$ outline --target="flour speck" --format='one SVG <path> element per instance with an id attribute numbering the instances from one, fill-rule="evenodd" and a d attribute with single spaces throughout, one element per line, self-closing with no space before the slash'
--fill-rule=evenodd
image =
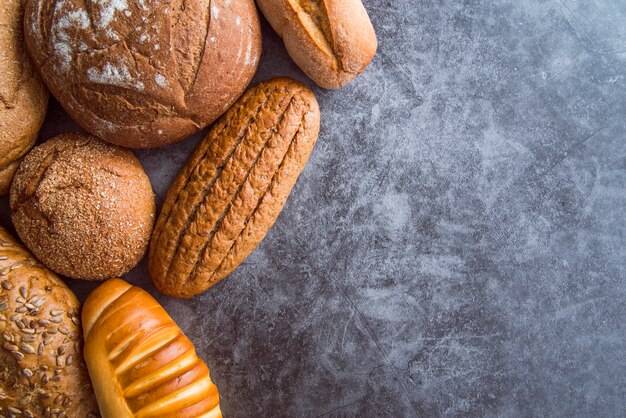
<path id="1" fill-rule="evenodd" d="M 157 73 L 155 77 L 155 81 L 159 86 L 164 87 L 167 85 L 167 81 L 166 79 L 162 74 L 158 73 Z"/>
<path id="2" fill-rule="evenodd" d="M 109 26 L 111 22 L 112 22 L 117 11 L 125 11 L 129 8 L 126 0 L 96 0 L 95 3 L 100 6 L 100 18 L 98 23 L 100 27 L 104 28 Z"/>

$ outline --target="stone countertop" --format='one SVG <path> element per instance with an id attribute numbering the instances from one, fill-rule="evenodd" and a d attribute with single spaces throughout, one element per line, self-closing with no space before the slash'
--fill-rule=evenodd
<path id="1" fill-rule="evenodd" d="M 273 229 L 248 259 L 231 276 L 199 297 L 187 301 L 163 297 L 151 286 L 143 264 L 126 277 L 154 294 L 197 346 L 219 388 L 225 417 L 534 416 L 626 416 L 626 282 L 626 2 L 618 0 L 472 1 L 365 0 L 381 43 L 377 57 L 364 75 L 340 91 L 315 90 L 322 109 L 322 132 L 312 157 Z M 137 152 L 152 181 L 160 205 L 168 187 L 201 135 L 169 148 Z M 280 41 L 264 21 L 264 53 L 255 82 L 284 74 L 312 84 L 289 59 Z M 52 103 L 42 138 L 78 129 L 57 104 Z M 83 299 L 96 284 L 69 280 L 70 287 Z M 10 225 L 7 198 L 0 200 L 0 224 Z"/>

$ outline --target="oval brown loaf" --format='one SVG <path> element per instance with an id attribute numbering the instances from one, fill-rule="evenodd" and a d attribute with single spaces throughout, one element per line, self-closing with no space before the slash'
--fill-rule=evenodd
<path id="1" fill-rule="evenodd" d="M 361 0 L 257 0 L 258 5 L 274 29 L 283 39 L 288 52 L 297 65 L 314 81 L 320 86 L 329 89 L 338 89 L 351 81 L 365 70 L 375 55 L 377 48 L 377 38 L 371 22 Z"/>
<path id="2" fill-rule="evenodd" d="M 103 418 L 141 418 L 164 417 L 175 418 L 198 417 L 214 418 L 221 417 L 218 389 L 212 381 L 206 364 L 197 356 L 193 345 L 163 308 L 146 292 L 119 279 L 114 279 L 106 282 L 91 293 L 85 302 L 82 315 L 85 338 L 85 357 Z"/>
<path id="3" fill-rule="evenodd" d="M 198 131 L 215 120 L 240 96 L 256 71 L 261 51 L 260 25 L 253 0 L 201 0 L 193 1 L 171 0 L 132 1 L 128 0 L 30 0 L 26 8 L 25 27 L 26 41 L 35 62 L 51 91 L 71 116 L 87 131 L 109 142 L 126 147 L 139 148 L 158 147 L 178 141 Z"/>
<path id="4" fill-rule="evenodd" d="M 319 131 L 320 119 L 318 104 L 312 92 L 301 83 L 284 78 L 263 83 L 248 91 L 213 127 L 198 147 L 171 187 L 152 236 L 149 254 L 149 270 L 155 286 L 164 293 L 177 297 L 190 297 L 202 292 L 226 276 L 241 263 L 263 238 L 278 216 L 289 194 L 312 151 Z"/>
<path id="5" fill-rule="evenodd" d="M 0 136 L 0 196 L 8 194 L 12 178 L 19 165 L 19 161 L 33 146 L 37 138 L 39 130 L 44 120 L 48 99 L 48 94 L 26 51 L 23 36 L 23 20 L 24 12 L 22 0 L 1 0 L 0 5 L 0 69 Z"/>
<path id="6" fill-rule="evenodd" d="M 56 275 L 45 268 L 0 226 L 0 416 L 29 417 L 95 417 L 98 410 L 93 392 L 82 356 L 82 332 L 79 319 L 79 304 L 73 293 Z"/>
<path id="7" fill-rule="evenodd" d="M 149 179 L 134 154 L 129 150 L 106 143 L 88 134 L 62 134 L 33 149 L 24 159 L 15 176 L 11 190 L 12 219 L 19 236 L 38 259 L 55 272 L 73 278 L 91 280 L 101 280 L 124 274 L 136 265 L 146 252 L 155 216 L 154 196 Z"/>

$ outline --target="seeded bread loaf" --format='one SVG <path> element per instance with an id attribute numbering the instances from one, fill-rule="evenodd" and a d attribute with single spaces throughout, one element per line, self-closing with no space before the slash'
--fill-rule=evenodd
<path id="1" fill-rule="evenodd" d="M 58 277 L 43 266 L 16 241 L 7 231 L 0 227 L 0 333 L 2 337 L 0 355 L 0 416 L 29 417 L 95 417 L 98 410 L 93 392 L 82 356 L 82 332 L 79 319 L 79 304 L 73 293 Z"/>
<path id="2" fill-rule="evenodd" d="M 155 286 L 167 295 L 178 297 L 190 297 L 202 292 L 226 276 L 240 264 L 263 238 L 274 223 L 312 151 L 319 132 L 320 118 L 318 104 L 312 92 L 303 84 L 287 78 L 279 78 L 259 85 L 247 92 L 214 126 L 198 147 L 171 187 L 152 236 L 149 254 L 149 270 Z"/>
<path id="3" fill-rule="evenodd" d="M 140 261 L 146 251 L 155 216 L 154 196 L 149 179 L 134 154 L 129 150 L 109 144 L 87 134 L 63 134 L 49 140 L 31 151 L 23 160 L 13 182 L 10 200 L 13 223 L 20 237 L 26 245 L 48 268 L 67 277 L 89 280 L 102 280 L 126 273 Z"/>
<path id="4" fill-rule="evenodd" d="M 323 88 L 338 89 L 351 81 L 365 70 L 375 55 L 377 48 L 377 41 L 374 29 L 361 0 L 257 0 L 258 5 L 278 35 L 282 37 L 288 52 L 297 65 L 314 81 Z"/>
<path id="5" fill-rule="evenodd" d="M 260 25 L 253 0 L 153 0 L 149 1 L 107 0 L 29 0 L 26 10 L 25 25 L 26 41 L 34 61 L 50 90 L 67 111 L 84 129 L 106 141 L 131 148 L 151 148 L 174 143 L 200 130 L 215 120 L 240 96 L 256 71 L 261 51 Z"/>
<path id="6" fill-rule="evenodd" d="M 221 417 L 218 389 L 212 381 L 206 364 L 197 356 L 193 345 L 163 308 L 146 292 L 119 279 L 111 279 L 91 293 L 84 304 L 82 316 L 85 339 L 85 357 L 103 418 L 145 418 L 168 417 L 175 418 L 198 417 L 216 418 Z"/>
<path id="7" fill-rule="evenodd" d="M 22 0 L 1 0 L 0 5 L 0 158 L 0 197 L 8 194 L 12 178 L 19 164 L 19 160 L 23 157 L 34 144 L 45 116 L 48 98 L 48 94 L 42 82 L 26 52 L 23 35 L 23 22 L 24 11 Z"/>

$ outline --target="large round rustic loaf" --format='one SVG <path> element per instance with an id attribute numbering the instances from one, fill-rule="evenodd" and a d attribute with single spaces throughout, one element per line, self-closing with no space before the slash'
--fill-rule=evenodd
<path id="1" fill-rule="evenodd" d="M 226 276 L 240 264 L 264 237 L 278 216 L 313 149 L 320 127 L 320 117 L 318 104 L 312 92 L 301 83 L 285 78 L 279 78 L 259 85 L 247 92 L 214 126 L 197 148 L 171 187 L 152 236 L 149 254 L 149 270 L 155 286 L 164 293 L 177 297 L 190 297 L 202 292 Z"/>
<path id="2" fill-rule="evenodd" d="M 55 272 L 73 278 L 91 280 L 101 280 L 124 274 L 138 263 L 146 251 L 155 216 L 154 195 L 148 178 L 134 154 L 129 150 L 109 144 L 87 134 L 63 134 L 48 141 L 32 150 L 23 160 L 13 182 L 10 199 L 13 223 L 20 237 L 37 258 Z"/>
<path id="3" fill-rule="evenodd" d="M 82 315 L 85 338 L 85 357 L 103 418 L 157 418 L 166 417 L 185 418 L 190 417 L 221 418 L 218 389 L 211 379 L 207 366 L 197 355 L 193 345 L 159 303 L 146 292 L 119 279 L 112 279 L 103 284 L 91 293 L 85 302 Z"/>
<path id="4" fill-rule="evenodd" d="M 30 0 L 26 8 L 25 27 L 26 41 L 32 56 L 50 90 L 73 118 L 88 131 L 105 140 L 121 146 L 140 148 L 158 147 L 178 141 L 210 124 L 240 96 L 256 71 L 261 50 L 260 24 L 253 0 L 199 0 L 195 1 L 169 0 L 136 1 L 122 0 Z"/>
<path id="5" fill-rule="evenodd" d="M 274 29 L 283 39 L 288 52 L 297 65 L 314 81 L 322 88 L 337 89 L 351 81 L 365 70 L 375 55 L 377 48 L 377 38 L 371 22 L 361 0 L 257 0 L 258 5 Z"/>
<path id="6" fill-rule="evenodd" d="M 34 145 L 45 116 L 48 98 L 48 94 L 27 53 L 24 45 L 23 32 L 23 18 L 24 12 L 22 0 L 1 0 L 0 5 L 0 158 L 0 196 L 7 195 L 12 178 L 19 164 L 19 160 Z"/>
<path id="7" fill-rule="evenodd" d="M 95 417 L 98 409 L 82 355 L 82 332 L 79 319 L 80 306 L 74 294 L 58 277 L 43 266 L 16 241 L 7 231 L 0 227 L 0 339 L 0 417 Z"/>

